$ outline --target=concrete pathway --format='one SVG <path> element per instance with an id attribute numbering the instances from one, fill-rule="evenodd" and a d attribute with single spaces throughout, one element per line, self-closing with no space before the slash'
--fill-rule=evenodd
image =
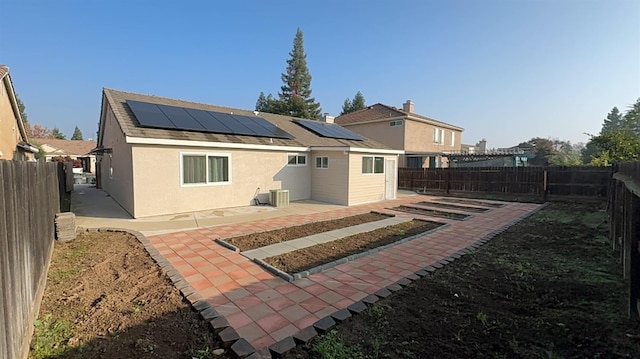
<path id="1" fill-rule="evenodd" d="M 274 244 L 263 247 L 242 252 L 243 255 L 251 259 L 264 259 L 273 256 L 282 254 L 304 248 L 310 247 L 315 245 L 329 242 L 356 234 L 372 231 L 377 229 L 410 221 L 413 219 L 405 217 L 392 217 L 383 220 L 361 224 L 349 227 L 321 233 Z"/>
<path id="2" fill-rule="evenodd" d="M 396 200 L 351 207 L 342 207 L 320 212 L 284 215 L 276 217 L 156 235 L 146 237 L 157 251 L 178 273 L 171 278 L 180 278 L 181 289 L 197 293 L 188 297 L 200 304 L 210 305 L 214 310 L 210 312 L 226 320 L 229 326 L 223 335 L 243 338 L 267 357 L 269 350 L 294 341 L 291 337 L 306 332 L 314 323 L 351 305 L 405 278 L 416 277 L 415 272 L 440 261 L 483 238 L 511 225 L 539 208 L 538 204 L 513 203 L 481 213 L 475 213 L 469 220 L 459 221 L 395 212 L 399 218 L 422 218 L 450 224 L 450 226 L 407 242 L 343 264 L 292 282 L 275 277 L 241 254 L 218 245 L 214 240 L 312 222 L 364 213 L 371 211 L 392 212 L 386 208 L 433 199 L 433 196 L 405 196 Z"/>

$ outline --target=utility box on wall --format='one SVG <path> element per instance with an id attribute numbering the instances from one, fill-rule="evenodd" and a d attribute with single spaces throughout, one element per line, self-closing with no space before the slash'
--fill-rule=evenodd
<path id="1" fill-rule="evenodd" d="M 275 207 L 279 207 L 288 206 L 289 204 L 289 191 L 287 190 L 270 190 L 270 205 L 274 206 Z"/>

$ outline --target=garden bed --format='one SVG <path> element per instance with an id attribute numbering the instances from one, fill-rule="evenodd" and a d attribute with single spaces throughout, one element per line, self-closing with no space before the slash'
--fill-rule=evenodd
<path id="1" fill-rule="evenodd" d="M 263 232 L 224 239 L 224 242 L 228 243 L 236 247 L 241 251 L 245 251 L 270 245 L 316 234 L 381 220 L 387 219 L 391 216 L 373 212 L 336 219 L 310 223 Z"/>
<path id="2" fill-rule="evenodd" d="M 220 345 L 207 321 L 201 319 L 163 273 L 134 236 L 125 233 L 111 232 L 81 233 L 74 241 L 67 243 L 56 243 L 47 277 L 47 283 L 31 343 L 30 358 L 198 358 L 213 358 L 213 353 Z M 224 355 L 215 358 L 228 358 Z"/>
<path id="3" fill-rule="evenodd" d="M 463 206 L 456 205 L 452 204 L 432 202 L 426 201 L 414 203 L 412 204 L 423 206 L 429 206 L 438 208 L 458 210 L 461 211 L 475 213 L 481 213 L 491 210 L 488 208 L 483 208 Z"/>
<path id="4" fill-rule="evenodd" d="M 495 203 L 476 200 L 446 197 L 441 197 L 443 198 L 437 198 L 438 201 L 441 201 L 455 203 L 466 204 L 478 206 L 498 208 L 506 205 L 503 203 Z"/>
<path id="5" fill-rule="evenodd" d="M 284 272 L 292 274 L 304 271 L 346 257 L 400 241 L 407 238 L 435 229 L 445 224 L 442 223 L 419 220 L 414 220 L 403 223 L 349 236 L 329 242 L 267 258 L 263 261 L 268 264 Z"/>
<path id="6" fill-rule="evenodd" d="M 443 218 L 457 220 L 463 220 L 472 216 L 464 214 L 437 210 L 433 209 L 421 208 L 410 206 L 399 206 L 397 207 L 389 208 L 392 210 L 426 216 L 438 217 Z"/>

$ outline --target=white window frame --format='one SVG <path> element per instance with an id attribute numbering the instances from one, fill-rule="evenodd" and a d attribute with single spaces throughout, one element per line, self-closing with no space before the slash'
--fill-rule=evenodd
<path id="1" fill-rule="evenodd" d="M 445 142 L 445 138 L 444 140 L 445 134 L 445 130 L 440 128 L 434 128 L 434 136 L 433 141 L 434 143 L 443 145 Z"/>
<path id="2" fill-rule="evenodd" d="M 362 159 L 362 164 L 361 173 L 364 175 L 376 175 L 383 174 L 385 173 L 384 164 L 384 157 L 380 156 L 363 156 Z M 370 158 L 372 162 L 371 165 L 371 172 L 365 172 L 364 164 L 366 159 Z M 381 172 L 376 172 L 376 159 L 380 159 L 382 162 L 382 168 Z"/>
<path id="3" fill-rule="evenodd" d="M 327 156 L 316 156 L 315 159 L 315 168 L 320 169 L 328 169 L 329 167 L 329 157 Z M 320 159 L 320 163 L 319 161 Z"/>
<path id="4" fill-rule="evenodd" d="M 180 187 L 191 187 L 214 186 L 228 185 L 232 184 L 232 157 L 230 153 L 223 153 L 201 152 L 180 152 Z M 205 182 L 201 183 L 184 183 L 184 156 L 197 156 L 205 158 Z M 209 182 L 208 175 L 209 157 L 226 157 L 228 166 L 228 181 Z"/>
<path id="5" fill-rule="evenodd" d="M 287 156 L 287 166 L 290 167 L 306 167 L 308 162 L 307 160 L 307 156 L 306 154 L 296 153 L 288 153 Z M 289 163 L 292 156 L 296 156 L 296 163 L 294 164 Z M 304 158 L 304 162 L 302 165 L 300 162 L 300 158 Z"/>
<path id="6" fill-rule="evenodd" d="M 452 131 L 451 134 L 450 142 L 450 146 L 455 146 L 455 132 Z"/>
<path id="7" fill-rule="evenodd" d="M 393 121 L 389 121 L 391 122 L 389 123 L 391 127 L 402 126 L 403 124 L 403 120 L 397 120 Z"/>

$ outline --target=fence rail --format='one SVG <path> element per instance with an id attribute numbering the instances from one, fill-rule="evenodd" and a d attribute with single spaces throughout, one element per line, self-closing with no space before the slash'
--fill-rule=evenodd
<path id="1" fill-rule="evenodd" d="M 59 186 L 59 178 L 60 172 L 65 177 L 63 164 L 0 160 L 0 349 L 0 358 L 19 358 L 26 357 L 33 324 L 45 286 L 46 274 L 53 248 L 54 238 L 54 219 L 60 208 L 60 192 L 68 189 Z"/>
<path id="2" fill-rule="evenodd" d="M 420 169 L 400 168 L 398 176 L 399 188 L 404 189 L 424 191 L 428 193 L 465 194 L 491 194 L 524 196 L 542 199 L 549 197 L 563 197 L 606 198 L 612 169 L 599 167 L 583 166 L 581 167 L 498 167 L 476 168 L 430 168 Z"/>
<path id="3" fill-rule="evenodd" d="M 628 312 L 630 317 L 638 319 L 640 311 L 640 161 L 622 163 L 614 166 L 614 173 L 612 177 L 608 201 L 608 208 L 610 231 L 610 238 L 613 248 L 620 251 L 624 272 L 624 276 L 628 281 L 629 285 Z"/>

